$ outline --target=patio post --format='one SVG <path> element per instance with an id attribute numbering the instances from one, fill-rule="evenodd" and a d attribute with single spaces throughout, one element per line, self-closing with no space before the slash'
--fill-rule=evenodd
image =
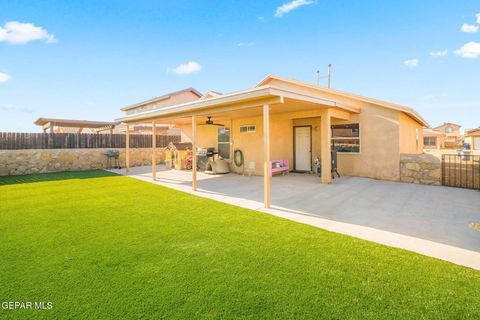
<path id="1" fill-rule="evenodd" d="M 192 115 L 192 187 L 193 191 L 197 191 L 197 161 L 196 152 L 197 148 L 196 127 L 196 115 Z"/>
<path id="2" fill-rule="evenodd" d="M 153 181 L 156 181 L 156 161 L 157 163 L 156 156 L 156 125 L 154 120 L 152 123 L 152 177 Z"/>
<path id="3" fill-rule="evenodd" d="M 126 143 L 125 141 L 126 149 L 126 156 L 125 154 L 126 160 L 126 171 L 128 174 L 130 167 L 130 133 L 129 126 L 127 123 L 126 128 Z"/>
<path id="4" fill-rule="evenodd" d="M 321 146 L 321 181 L 323 184 L 327 184 L 331 183 L 332 179 L 332 175 L 331 170 L 332 166 L 331 151 L 331 116 L 328 108 L 321 116 L 321 137 L 322 141 Z"/>
<path id="5" fill-rule="evenodd" d="M 263 125 L 264 159 L 264 207 L 266 208 L 270 208 L 271 200 L 271 176 L 270 171 L 271 173 L 270 154 L 270 141 L 269 118 L 269 105 L 264 103 L 263 108 Z"/>

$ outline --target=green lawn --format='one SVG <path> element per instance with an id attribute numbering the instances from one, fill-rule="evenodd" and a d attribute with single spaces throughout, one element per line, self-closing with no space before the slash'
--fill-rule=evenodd
<path id="1" fill-rule="evenodd" d="M 55 306 L 50 310 L 0 310 L 0 318 L 47 319 L 80 319 L 241 318 L 380 319 L 455 319 L 480 319 L 480 272 L 416 254 L 333 233 L 264 214 L 190 195 L 130 178 L 94 171 L 90 172 L 31 176 L 22 178 L 0 178 L 0 232 L 0 301 L 51 301 Z"/>

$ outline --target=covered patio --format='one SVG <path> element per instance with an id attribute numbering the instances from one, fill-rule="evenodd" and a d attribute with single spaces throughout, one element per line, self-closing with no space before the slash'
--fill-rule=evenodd
<path id="1" fill-rule="evenodd" d="M 211 117 L 217 122 L 221 122 L 223 126 L 233 128 L 233 122 L 243 119 L 262 119 L 253 142 L 248 140 L 248 147 L 256 151 L 252 157 L 256 162 L 262 164 L 261 168 L 256 174 L 263 175 L 263 186 L 256 185 L 255 193 L 259 194 L 258 189 L 263 187 L 263 204 L 265 208 L 269 208 L 271 203 L 271 173 L 272 167 L 271 160 L 274 153 L 292 156 L 294 145 L 291 141 L 285 138 L 292 135 L 295 120 L 317 119 L 319 124 L 316 128 L 321 147 L 321 183 L 328 184 L 332 182 L 331 133 L 332 123 L 336 121 L 349 121 L 353 115 L 359 112 L 358 108 L 340 103 L 336 101 L 305 93 L 301 93 L 282 88 L 269 85 L 265 85 L 246 90 L 211 98 L 139 113 L 127 116 L 118 120 L 126 124 L 127 129 L 126 158 L 127 173 L 130 169 L 129 148 L 129 127 L 137 123 L 151 123 L 153 133 L 157 124 L 172 124 L 182 129 L 182 140 L 190 141 L 195 155 L 199 146 L 208 146 L 208 144 L 217 143 L 216 138 L 209 135 L 204 125 Z M 197 157 L 193 156 L 190 180 L 192 190 L 196 192 L 198 179 L 197 168 Z M 153 152 L 151 175 L 153 180 L 157 180 L 157 165 L 156 152 Z M 305 157 L 305 163 L 311 164 L 312 158 L 312 146 L 305 143 L 305 151 L 310 154 Z M 235 141 L 229 145 L 231 154 L 235 145 Z M 153 138 L 152 143 L 153 151 L 157 148 Z"/>

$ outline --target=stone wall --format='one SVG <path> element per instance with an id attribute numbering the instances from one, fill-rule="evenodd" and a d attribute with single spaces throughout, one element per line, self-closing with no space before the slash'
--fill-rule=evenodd
<path id="1" fill-rule="evenodd" d="M 433 155 L 427 154 L 401 154 L 400 163 L 400 181 L 410 183 L 414 183 L 432 185 L 441 185 L 441 160 Z"/>
<path id="2" fill-rule="evenodd" d="M 35 173 L 54 172 L 82 170 L 97 169 L 106 168 L 107 159 L 104 153 L 108 150 L 113 149 L 33 149 L 29 150 L 0 150 L 0 176 L 13 175 L 19 175 Z M 142 148 L 140 149 L 130 149 L 130 160 L 131 166 L 142 166 L 151 164 L 151 155 L 152 153 L 150 148 Z M 157 163 L 163 163 L 165 156 L 164 148 L 157 148 Z M 120 153 L 119 161 L 121 167 L 125 167 L 125 149 L 117 149 Z"/>

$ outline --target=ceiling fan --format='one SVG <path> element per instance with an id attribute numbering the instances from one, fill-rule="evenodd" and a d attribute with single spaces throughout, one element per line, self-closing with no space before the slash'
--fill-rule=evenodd
<path id="1" fill-rule="evenodd" d="M 224 124 L 216 123 L 210 119 L 213 117 L 209 116 L 208 116 L 206 121 L 204 121 L 206 122 L 199 125 L 209 125 L 220 126 L 224 126 Z"/>

